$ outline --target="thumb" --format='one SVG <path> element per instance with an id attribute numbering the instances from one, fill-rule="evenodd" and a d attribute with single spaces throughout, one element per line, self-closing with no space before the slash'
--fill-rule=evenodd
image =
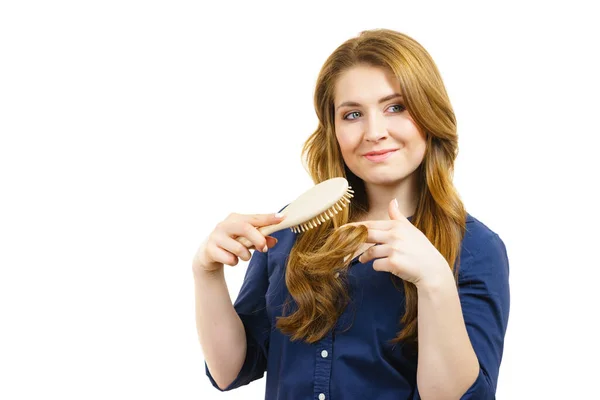
<path id="1" fill-rule="evenodd" d="M 400 212 L 398 204 L 397 199 L 394 198 L 389 204 L 388 209 L 389 215 L 391 220 L 406 220 L 406 217 Z"/>

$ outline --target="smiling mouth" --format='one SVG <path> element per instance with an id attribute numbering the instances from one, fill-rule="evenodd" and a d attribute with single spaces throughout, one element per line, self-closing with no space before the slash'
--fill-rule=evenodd
<path id="1" fill-rule="evenodd" d="M 381 162 L 387 159 L 388 158 L 398 150 L 393 150 L 380 154 L 375 154 L 365 155 L 364 157 L 373 162 Z"/>

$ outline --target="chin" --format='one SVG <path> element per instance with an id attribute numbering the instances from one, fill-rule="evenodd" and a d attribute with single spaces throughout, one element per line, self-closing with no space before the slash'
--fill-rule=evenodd
<path id="1" fill-rule="evenodd" d="M 397 173 L 392 174 L 378 173 L 369 173 L 367 174 L 362 174 L 362 176 L 358 176 L 367 184 L 379 185 L 386 186 L 395 185 L 399 183 L 404 180 L 407 176 L 405 174 Z"/>

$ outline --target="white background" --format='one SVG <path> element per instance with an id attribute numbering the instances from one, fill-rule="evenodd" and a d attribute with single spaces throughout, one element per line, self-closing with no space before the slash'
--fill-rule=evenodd
<path id="1" fill-rule="evenodd" d="M 598 331 L 594 324 L 598 311 L 598 142 L 599 78 L 597 14 L 585 2 L 508 2 L 346 1 L 310 3 L 225 2 L 207 5 L 191 1 L 3 1 L 0 6 L 0 390 L 1 399 L 262 399 L 265 380 L 222 394 L 209 384 L 195 329 L 191 260 L 202 239 L 229 213 L 273 213 L 313 184 L 300 163 L 300 147 L 316 126 L 312 95 L 316 77 L 327 56 L 343 41 L 365 29 L 384 27 L 404 32 L 419 41 L 432 55 L 442 74 L 457 117 L 460 145 L 455 181 L 469 212 L 499 234 L 507 246 L 511 265 L 512 306 L 497 394 L 497 399 L 541 399 L 592 398 L 597 387 Z M 247 263 L 226 270 L 232 300 L 237 296 Z"/>

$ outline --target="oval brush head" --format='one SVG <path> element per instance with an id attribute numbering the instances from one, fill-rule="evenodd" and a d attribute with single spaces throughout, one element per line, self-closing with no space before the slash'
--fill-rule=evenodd
<path id="1" fill-rule="evenodd" d="M 265 237 L 275 232 L 289 227 L 294 233 L 304 232 L 315 227 L 328 220 L 344 208 L 349 204 L 354 192 L 344 177 L 336 177 L 324 181 L 314 186 L 305 192 L 292 202 L 285 207 L 280 213 L 286 216 L 284 220 L 277 224 L 260 227 L 258 229 Z M 236 239 L 247 247 L 253 246 L 245 237 L 240 237 Z"/>

